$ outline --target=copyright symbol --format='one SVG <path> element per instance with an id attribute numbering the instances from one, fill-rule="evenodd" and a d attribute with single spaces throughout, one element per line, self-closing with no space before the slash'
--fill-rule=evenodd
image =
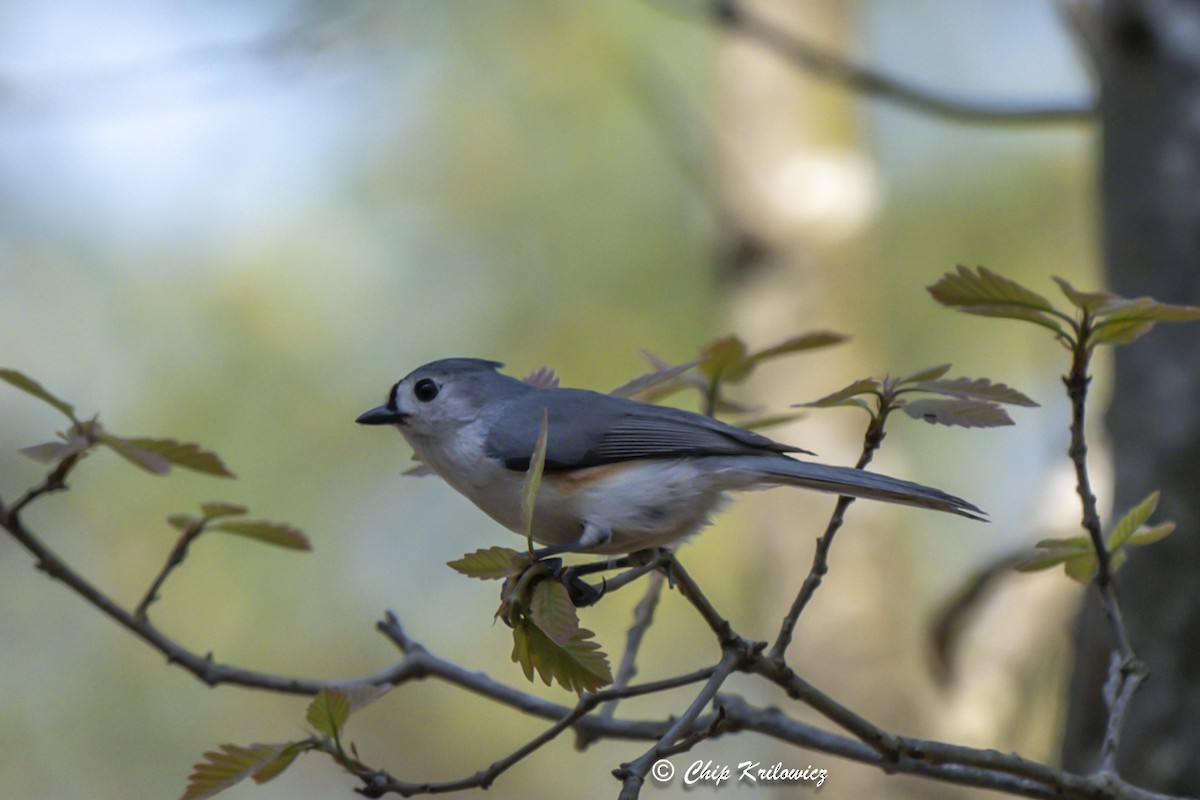
<path id="1" fill-rule="evenodd" d="M 671 780 L 675 773 L 675 769 L 672 763 L 666 759 L 660 759 L 651 767 L 651 776 L 657 781 L 666 783 Z"/>

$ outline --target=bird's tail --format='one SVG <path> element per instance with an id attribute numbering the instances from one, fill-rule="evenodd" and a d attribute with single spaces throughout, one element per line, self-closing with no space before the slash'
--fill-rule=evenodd
<path id="1" fill-rule="evenodd" d="M 768 484 L 796 486 L 834 494 L 901 504 L 947 512 L 982 521 L 986 512 L 967 501 L 938 489 L 859 469 L 801 461 L 784 456 L 766 458 L 759 456 L 727 456 L 722 458 L 734 471 L 755 476 L 754 485 Z"/>

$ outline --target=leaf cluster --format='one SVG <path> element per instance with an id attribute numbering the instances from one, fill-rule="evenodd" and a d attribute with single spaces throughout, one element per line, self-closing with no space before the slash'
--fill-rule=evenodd
<path id="1" fill-rule="evenodd" d="M 77 417 L 74 406 L 53 395 L 33 379 L 16 370 L 0 367 L 0 379 L 53 407 L 67 417 L 72 424 L 68 431 L 58 433 L 59 440 L 23 448 L 20 453 L 41 463 L 56 464 L 73 457 L 82 457 L 97 446 L 105 446 L 140 468 L 155 475 L 167 475 L 174 465 L 214 476 L 231 478 L 235 477 L 216 454 L 205 450 L 195 444 L 179 442 L 175 440 L 143 437 L 123 437 L 107 432 L 96 417 L 81 422 Z"/>
<path id="2" fill-rule="evenodd" d="M 761 364 L 786 356 L 839 344 L 847 340 L 847 336 L 829 331 L 815 331 L 793 336 L 774 345 L 752 352 L 744 341 L 735 335 L 724 336 L 705 345 L 697 358 L 673 365 L 648 352 L 642 353 L 655 369 L 613 389 L 611 394 L 650 402 L 658 402 L 685 389 L 696 389 L 703 399 L 705 413 L 711 416 L 721 413 L 730 413 L 744 416 L 735 423 L 749 429 L 766 427 L 791 421 L 800 415 L 794 413 L 765 417 L 752 416 L 761 409 L 729 399 L 725 392 L 726 386 L 744 383 Z"/>
<path id="3" fill-rule="evenodd" d="M 1061 564 L 1067 576 L 1081 583 L 1088 583 L 1095 577 L 1098 567 L 1098 559 L 1095 547 L 1089 536 L 1080 535 L 1066 538 L 1047 538 L 1036 543 L 1035 550 L 1017 565 L 1018 571 L 1031 572 L 1050 569 Z M 1127 548 L 1145 546 L 1163 539 L 1174 531 L 1176 523 L 1168 521 L 1152 525 L 1145 524 L 1156 509 L 1160 492 L 1154 491 L 1122 517 L 1105 537 L 1105 543 L 1110 556 L 1109 569 L 1115 573 L 1127 560 Z"/>
<path id="4" fill-rule="evenodd" d="M 1053 277 L 1071 307 L 1064 311 L 1040 294 L 983 267 L 972 270 L 960 265 L 955 272 L 947 273 L 928 289 L 935 300 L 946 306 L 971 314 L 1028 321 L 1052 331 L 1068 349 L 1090 351 L 1096 346 L 1125 344 L 1136 340 L 1150 331 L 1158 322 L 1179 322 L 1200 320 L 1200 307 L 1160 303 L 1149 297 L 1127 298 L 1105 291 L 1079 291 L 1064 279 Z"/>
<path id="5" fill-rule="evenodd" d="M 306 720 L 312 729 L 312 736 L 288 742 L 242 746 L 230 744 L 219 745 L 218 750 L 203 753 L 204 760 L 195 764 L 184 793 L 179 800 L 202 800 L 213 796 L 249 778 L 260 784 L 270 781 L 286 770 L 300 754 L 313 751 L 324 752 L 350 771 L 360 773 L 366 769 L 358 759 L 356 750 L 352 744 L 348 755 L 341 743 L 343 729 L 352 714 L 384 695 L 392 688 L 388 685 L 356 684 L 336 689 L 322 688 L 310 703 L 306 711 Z"/>
<path id="6" fill-rule="evenodd" d="M 985 378 L 944 378 L 953 365 L 943 364 L 907 376 L 859 379 L 837 391 L 816 400 L 796 406 L 820 408 L 845 406 L 861 408 L 877 420 L 884 420 L 893 410 L 900 410 L 910 417 L 933 424 L 976 428 L 1012 425 L 1013 421 L 1002 405 L 1037 407 L 1037 403 L 1021 392 L 1002 383 L 994 383 Z M 919 398 L 909 398 L 913 394 L 927 395 Z"/>

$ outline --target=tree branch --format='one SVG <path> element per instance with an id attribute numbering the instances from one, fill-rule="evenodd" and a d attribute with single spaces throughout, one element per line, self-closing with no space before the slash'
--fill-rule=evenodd
<path id="1" fill-rule="evenodd" d="M 896 735 L 898 757 L 887 758 L 865 743 L 827 732 L 793 719 L 774 708 L 755 708 L 739 697 L 721 695 L 715 703 L 724 716 L 724 726 L 728 732 L 751 730 L 800 747 L 827 753 L 880 768 L 889 773 L 913 775 L 949 783 L 986 788 L 1026 797 L 1060 800 L 1066 798 L 1105 800 L 1186 800 L 1141 789 L 1110 775 L 1080 776 L 1015 755 Z"/>
<path id="2" fill-rule="evenodd" d="M 877 69 L 864 66 L 825 50 L 791 32 L 786 32 L 749 12 L 736 0 L 713 0 L 703 3 L 687 3 L 688 10 L 671 0 L 649 0 L 661 9 L 692 19 L 702 18 L 714 25 L 749 38 L 810 74 L 837 84 L 860 94 L 873 97 L 916 112 L 956 122 L 994 125 L 1003 124 L 1074 123 L 1096 121 L 1097 110 L 1094 102 L 1056 99 L 1051 100 L 993 101 L 954 95 L 932 88 L 917 85 Z"/>
<path id="3" fill-rule="evenodd" d="M 1076 472 L 1077 491 L 1082 507 L 1082 525 L 1090 537 L 1096 555 L 1097 567 L 1094 582 L 1100 595 L 1104 610 L 1114 635 L 1114 652 L 1104 693 L 1109 713 L 1101 748 L 1100 773 L 1115 774 L 1120 734 L 1132 697 L 1148 676 L 1145 665 L 1138 659 L 1131 643 L 1113 583 L 1112 559 L 1102 531 L 1096 498 L 1091 488 L 1087 459 L 1086 424 L 1086 399 L 1091 380 L 1088 371 L 1092 348 L 1090 341 L 1091 320 L 1086 314 L 1080 324 L 1080 332 L 1072 348 L 1072 362 L 1070 372 L 1063 379 L 1071 404 L 1070 443 L 1068 453 Z"/>

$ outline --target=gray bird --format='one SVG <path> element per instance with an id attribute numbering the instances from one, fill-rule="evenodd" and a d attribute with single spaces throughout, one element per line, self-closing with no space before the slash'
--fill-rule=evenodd
<path id="1" fill-rule="evenodd" d="M 501 525 L 520 533 L 522 487 L 546 414 L 548 430 L 544 475 L 536 500 L 531 537 L 544 547 L 539 556 L 570 552 L 614 555 L 677 544 L 704 526 L 726 500 L 726 492 L 787 486 L 927 508 L 977 519 L 984 513 L 971 503 L 937 489 L 862 470 L 798 460 L 789 454 L 808 452 L 692 412 L 579 389 L 537 387 L 498 372 L 502 363 L 474 358 L 450 358 L 423 365 L 393 385 L 385 403 L 358 416 L 360 425 L 394 425 L 424 464 Z"/>

